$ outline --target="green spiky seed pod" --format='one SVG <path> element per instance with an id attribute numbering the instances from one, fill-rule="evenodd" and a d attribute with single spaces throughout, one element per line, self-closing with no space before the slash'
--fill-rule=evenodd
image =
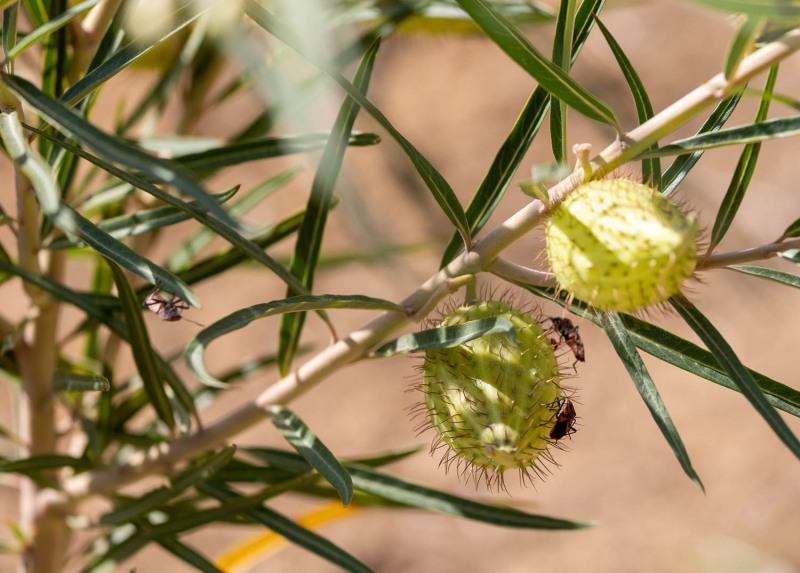
<path id="1" fill-rule="evenodd" d="M 562 289 L 600 309 L 627 312 L 663 302 L 679 292 L 681 284 L 693 274 L 697 260 L 697 226 L 694 217 L 685 215 L 669 200 L 648 186 L 624 179 L 590 181 L 574 190 L 554 212 L 546 228 L 546 244 L 550 265 Z"/>
<path id="2" fill-rule="evenodd" d="M 540 476 L 546 471 L 541 461 L 552 461 L 547 447 L 554 442 L 548 436 L 555 422 L 556 404 L 564 397 L 559 382 L 559 366 L 552 344 L 538 323 L 529 315 L 503 302 L 486 301 L 455 309 L 439 325 L 448 326 L 489 317 L 502 317 L 513 323 L 517 332 L 514 338 L 501 334 L 490 334 L 451 348 L 430 350 L 426 352 L 421 388 L 423 392 L 430 425 L 438 434 L 434 446 L 445 445 L 448 449 L 443 461 L 448 465 L 455 461 L 462 469 L 472 470 L 476 481 L 483 477 L 489 486 L 503 487 L 503 471 L 517 468 L 525 478 L 532 473 Z"/>

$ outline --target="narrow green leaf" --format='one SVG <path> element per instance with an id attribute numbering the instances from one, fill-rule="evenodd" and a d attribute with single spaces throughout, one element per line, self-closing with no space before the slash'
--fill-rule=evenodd
<path id="1" fill-rule="evenodd" d="M 637 113 L 637 117 L 640 124 L 650 119 L 654 114 L 653 108 L 643 83 L 632 64 L 614 37 L 598 18 L 597 24 L 610 48 L 625 78 L 634 101 Z M 656 188 L 661 188 L 661 167 L 659 158 L 642 160 L 642 180 Z M 654 149 L 658 146 L 654 144 L 650 149 Z"/>
<path id="2" fill-rule="evenodd" d="M 122 504 L 110 512 L 103 515 L 100 520 L 100 524 L 107 525 L 118 525 L 157 509 L 182 494 L 191 487 L 209 479 L 219 472 L 232 460 L 236 450 L 236 446 L 232 445 L 204 457 L 191 464 L 189 468 L 170 478 L 170 487 L 162 486 L 148 492 L 127 503 Z"/>
<path id="3" fill-rule="evenodd" d="M 657 326 L 628 315 L 622 315 L 623 322 L 631 338 L 636 346 L 657 358 L 693 374 L 740 393 L 738 388 L 725 373 L 719 363 L 709 351 L 699 346 Z M 796 416 L 800 416 L 800 391 L 791 388 L 755 371 L 748 369 L 772 405 Z"/>
<path id="4" fill-rule="evenodd" d="M 250 162 L 259 159 L 279 157 L 294 154 L 311 152 L 324 148 L 332 136 L 337 137 L 335 129 L 331 134 L 315 133 L 291 136 L 270 137 L 233 143 L 200 152 L 175 157 L 173 160 L 196 173 L 209 173 L 223 168 Z M 365 133 L 349 133 L 341 145 L 359 147 L 376 145 L 380 142 L 380 138 L 377 134 Z"/>
<path id="5" fill-rule="evenodd" d="M 678 156 L 664 173 L 662 180 L 663 187 L 662 192 L 665 196 L 670 196 L 703 155 L 704 151 L 698 151 L 693 153 Z M 698 131 L 697 135 L 719 131 L 729 118 L 741 99 L 742 93 L 740 92 L 722 100 Z"/>
<path id="6" fill-rule="evenodd" d="M 267 255 L 254 243 L 245 238 L 236 230 L 205 211 L 194 206 L 162 190 L 143 179 L 131 173 L 117 168 L 105 161 L 63 141 L 57 141 L 59 145 L 95 165 L 99 166 L 110 174 L 150 194 L 166 203 L 184 211 L 204 226 L 212 230 L 251 258 L 263 264 L 286 283 L 294 288 L 299 292 L 306 292 L 305 287 L 283 266 Z M 170 278 L 171 274 L 155 277 L 169 290 L 191 304 L 196 305 L 197 300 L 193 293 Z M 44 138 L 51 137 L 44 131 L 28 128 Z"/>
<path id="7" fill-rule="evenodd" d="M 206 573 L 225 573 L 202 555 L 194 549 L 172 537 L 167 538 L 161 538 L 156 541 L 165 549 L 198 571 Z"/>
<path id="8" fill-rule="evenodd" d="M 346 571 L 358 573 L 372 573 L 370 568 L 326 539 L 299 525 L 292 520 L 271 509 L 262 506 L 256 508 L 248 509 L 243 512 L 247 517 L 284 537 L 300 547 L 321 557 Z M 224 505 L 238 500 L 243 497 L 221 484 L 212 482 L 204 484 L 200 487 L 202 492 L 217 499 Z"/>
<path id="9" fill-rule="evenodd" d="M 516 333 L 513 323 L 502 317 L 491 317 L 445 327 L 435 328 L 403 335 L 370 353 L 370 358 L 391 356 L 401 354 L 432 349 L 450 348 L 486 335 L 495 334 L 501 334 L 514 338 Z"/>
<path id="10" fill-rule="evenodd" d="M 690 302 L 683 296 L 671 298 L 671 303 L 681 316 L 694 331 L 717 359 L 745 397 L 749 400 L 756 410 L 767 422 L 776 434 L 796 456 L 800 458 L 800 442 L 777 412 L 772 408 L 750 373 L 742 364 L 731 348 L 721 335 L 705 316 Z"/>
<path id="11" fill-rule="evenodd" d="M 570 67 L 573 30 L 575 23 L 575 16 L 576 4 L 575 0 L 565 0 L 560 3 L 556 22 L 553 46 L 553 58 L 552 63 L 569 74 Z M 551 145 L 556 163 L 565 163 L 567 156 L 566 142 L 567 138 L 567 107 L 563 101 L 558 100 L 551 106 L 550 125 Z"/>
<path id="12" fill-rule="evenodd" d="M 99 253 L 137 275 L 152 283 L 158 282 L 194 306 L 199 306 L 199 301 L 189 287 L 177 277 L 145 258 L 129 247 L 104 232 L 61 200 L 61 193 L 56 184 L 48 164 L 35 152 L 29 147 L 22 131 L 22 127 L 15 112 L 0 113 L 0 132 L 9 154 L 32 184 L 42 210 L 58 227 L 67 233 L 76 235 Z"/>
<path id="13" fill-rule="evenodd" d="M 24 459 L 14 460 L 8 460 L 0 458 L 0 473 L 19 473 L 27 475 L 40 472 L 59 469 L 67 467 L 79 471 L 88 469 L 90 465 L 86 460 L 69 456 L 59 455 L 43 455 L 39 456 L 32 456 Z"/>
<path id="14" fill-rule="evenodd" d="M 724 75 L 726 79 L 732 77 L 741 62 L 752 50 L 759 32 L 763 26 L 764 20 L 756 17 L 745 17 L 739 26 L 726 56 L 724 67 Z"/>
<path id="15" fill-rule="evenodd" d="M 723 268 L 737 271 L 746 274 L 762 278 L 797 288 L 800 288 L 800 276 L 793 274 L 784 272 L 762 267 L 747 265 L 733 265 Z"/>
<path id="16" fill-rule="evenodd" d="M 165 206 L 142 210 L 105 219 L 97 224 L 97 229 L 116 239 L 139 235 L 169 226 L 190 219 L 189 213 L 171 206 Z M 84 246 L 83 242 L 79 240 L 73 240 L 67 237 L 60 237 L 46 244 L 43 247 L 54 250 Z M 240 187 L 236 186 L 225 192 L 212 196 L 222 204 L 235 195 Z M 196 202 L 189 202 L 190 205 L 197 205 Z"/>
<path id="17" fill-rule="evenodd" d="M 508 136 L 497 153 L 483 181 L 472 199 L 466 212 L 471 237 L 475 237 L 483 228 L 501 199 L 540 128 L 543 120 L 551 104 L 550 95 L 539 85 L 531 94 Z M 572 63 L 576 60 L 594 24 L 594 15 L 600 12 L 606 0 L 588 0 L 581 3 L 576 18 L 575 35 L 572 48 Z M 464 250 L 464 242 L 457 233 L 452 238 L 441 259 L 440 267 L 443 268 Z"/>
<path id="18" fill-rule="evenodd" d="M 755 169 L 760 149 L 760 143 L 746 145 L 742 151 L 725 196 L 722 201 L 716 217 L 712 232 L 708 251 L 711 252 L 723 238 L 734 219 L 746 192 Z M 771 97 L 777 76 L 778 66 L 773 66 L 770 70 L 765 86 L 759 109 L 756 115 L 755 122 L 763 122 L 767 116 Z"/>
<path id="19" fill-rule="evenodd" d="M 781 236 L 780 240 L 784 240 L 790 238 L 800 237 L 800 219 L 798 219 L 788 226 Z"/>
<path id="20" fill-rule="evenodd" d="M 166 7 L 163 14 L 164 22 L 170 22 L 171 26 L 159 38 L 154 38 L 149 42 L 143 42 L 139 39 L 134 40 L 104 60 L 66 90 L 61 99 L 66 105 L 73 106 L 101 86 L 105 85 L 108 80 L 132 63 L 185 28 L 208 11 L 212 6 L 200 0 L 184 0 L 173 14 L 168 14 Z"/>
<path id="21" fill-rule="evenodd" d="M 482 504 L 437 491 L 378 471 L 368 467 L 355 464 L 345 465 L 352 476 L 355 488 L 392 501 L 402 505 L 487 523 L 498 526 L 516 528 L 557 530 L 562 529 L 577 529 L 592 527 L 591 523 L 571 521 L 523 512 L 507 507 Z"/>
<path id="22" fill-rule="evenodd" d="M 151 155 L 117 137 L 107 135 L 59 101 L 49 97 L 27 81 L 17 76 L 3 75 L 2 80 L 15 94 L 47 118 L 54 126 L 110 160 L 126 167 L 143 173 L 157 181 L 174 187 L 187 196 L 192 198 L 227 225 L 237 229 L 238 223 L 231 219 L 199 184 L 192 173 L 178 164 Z"/>
<path id="23" fill-rule="evenodd" d="M 275 17 L 255 0 L 245 0 L 245 11 L 254 22 L 296 51 L 331 78 L 345 90 L 347 94 L 378 122 L 402 148 L 432 193 L 439 206 L 461 235 L 465 243 L 469 242 L 468 226 L 463 208 L 449 184 L 433 166 L 389 121 L 384 114 L 330 64 L 322 61 L 302 48 L 304 43 L 283 26 Z"/>
<path id="24" fill-rule="evenodd" d="M 313 181 L 309 198 L 306 207 L 306 214 L 300 227 L 290 265 L 290 271 L 309 291 L 313 290 L 314 277 L 323 240 L 327 219 L 348 141 L 356 118 L 361 108 L 351 97 L 345 97 L 333 126 Z M 285 374 L 289 369 L 299 343 L 305 319 L 305 313 L 291 313 L 282 317 L 279 340 L 278 363 L 281 373 Z M 375 41 L 366 51 L 354 76 L 353 87 L 363 94 L 367 92 L 372 72 L 380 45 L 380 41 Z M 301 294 L 288 287 L 286 297 Z"/>
<path id="25" fill-rule="evenodd" d="M 42 25 L 38 26 L 30 32 L 15 45 L 14 48 L 5 54 L 6 60 L 12 60 L 22 53 L 26 49 L 68 24 L 74 19 L 95 6 L 101 0 L 87 0 L 65 10 L 56 18 Z"/>
<path id="26" fill-rule="evenodd" d="M 72 373 L 59 373 L 55 375 L 54 386 L 55 391 L 86 392 L 98 391 L 101 392 L 107 392 L 110 388 L 110 382 L 106 377 L 98 375 L 84 375 Z"/>
<path id="27" fill-rule="evenodd" d="M 120 298 L 123 313 L 130 337 L 129 341 L 136 366 L 149 399 L 159 418 L 172 430 L 175 424 L 172 406 L 167 396 L 163 383 L 162 374 L 143 319 L 141 306 L 130 284 L 120 268 L 112 262 L 108 261 Z"/>
<path id="28" fill-rule="evenodd" d="M 337 460 L 333 454 L 297 415 L 283 406 L 274 405 L 265 410 L 270 420 L 286 439 L 309 464 L 333 486 L 345 506 L 350 503 L 353 493 L 352 479 L 342 464 Z"/>
<path id="29" fill-rule="evenodd" d="M 755 143 L 762 141 L 796 136 L 800 134 L 800 115 L 773 119 L 738 127 L 720 130 L 716 132 L 703 134 L 675 141 L 654 151 L 644 151 L 638 158 L 656 157 L 680 154 L 726 146 Z"/>
<path id="30" fill-rule="evenodd" d="M 35 27 L 45 25 L 48 20 L 48 12 L 42 0 L 22 0 L 23 5 L 24 4 L 27 15 L 30 19 Z"/>
<path id="31" fill-rule="evenodd" d="M 699 477 L 693 468 L 687 452 L 683 443 L 660 396 L 656 387 L 620 318 L 616 313 L 608 312 L 601 312 L 601 325 L 608 336 L 615 350 L 621 359 L 656 423 L 688 477 L 704 491 L 703 485 Z"/>
<path id="32" fill-rule="evenodd" d="M 185 360 L 195 375 L 208 385 L 225 387 L 223 383 L 211 375 L 204 363 L 205 348 L 214 340 L 226 334 L 243 328 L 255 320 L 290 312 L 298 312 L 322 309 L 364 309 L 403 312 L 402 308 L 389 301 L 358 295 L 321 295 L 317 296 L 299 296 L 257 305 L 239 310 L 219 320 L 203 330 L 188 343 L 185 350 Z"/>
<path id="33" fill-rule="evenodd" d="M 2 39 L 3 54 L 8 54 L 13 48 L 17 41 L 17 31 L 19 11 L 19 4 L 17 0 L 4 0 L 1 5 L 3 10 Z"/>
<path id="34" fill-rule="evenodd" d="M 518 30 L 485 0 L 457 0 L 458 4 L 471 16 L 489 38 L 494 42 L 553 96 L 587 117 L 596 121 L 612 126 L 619 132 L 618 123 L 612 111 L 602 102 L 577 83 L 561 69 L 542 56 Z"/>

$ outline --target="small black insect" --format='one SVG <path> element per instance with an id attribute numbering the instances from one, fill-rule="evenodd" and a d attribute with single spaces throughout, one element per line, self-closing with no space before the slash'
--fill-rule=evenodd
<path id="1" fill-rule="evenodd" d="M 585 352 L 584 345 L 578 331 L 579 327 L 575 326 L 570 319 L 557 317 L 549 317 L 546 319 L 550 321 L 563 342 L 571 349 L 576 359 L 573 368 L 578 361 L 585 362 Z"/>
<path id="2" fill-rule="evenodd" d="M 182 320 L 182 319 L 200 326 L 205 326 L 182 316 L 182 311 L 190 308 L 188 303 L 187 303 L 177 296 L 165 297 L 160 293 L 160 288 L 157 284 L 154 289 L 145 299 L 142 306 L 148 308 L 162 320 L 172 322 Z"/>
<path id="3" fill-rule="evenodd" d="M 558 410 L 555 416 L 555 422 L 549 434 L 550 439 L 558 440 L 575 432 L 575 422 L 577 415 L 573 404 L 567 397 L 557 401 Z"/>

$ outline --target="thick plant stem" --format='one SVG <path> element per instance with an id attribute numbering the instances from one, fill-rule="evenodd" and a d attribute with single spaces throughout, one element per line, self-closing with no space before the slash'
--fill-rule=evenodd
<path id="1" fill-rule="evenodd" d="M 579 166 L 571 175 L 550 189 L 548 206 L 536 199 L 474 244 L 472 249 L 433 276 L 401 303 L 407 314 L 388 311 L 324 350 L 297 369 L 265 390 L 254 400 L 193 435 L 177 440 L 157 451 L 150 452 L 137 464 L 78 475 L 63 482 L 63 492 L 70 497 L 60 500 L 65 503 L 96 494 L 109 493 L 124 485 L 165 469 L 193 455 L 218 446 L 245 429 L 265 419 L 269 407 L 276 404 L 287 404 L 341 368 L 363 357 L 368 350 L 394 331 L 407 324 L 418 309 L 432 306 L 431 301 L 447 292 L 440 286 L 454 278 L 491 269 L 500 253 L 540 224 L 570 191 L 589 178 L 596 178 L 631 160 L 700 111 L 739 87 L 746 81 L 800 49 L 800 30 L 794 30 L 744 59 L 733 76 L 727 80 L 721 73 L 691 92 L 625 136 L 622 141 L 613 143 L 590 162 L 592 173 L 585 173 L 586 167 Z M 500 262 L 495 269 L 500 272 L 525 272 Z"/>

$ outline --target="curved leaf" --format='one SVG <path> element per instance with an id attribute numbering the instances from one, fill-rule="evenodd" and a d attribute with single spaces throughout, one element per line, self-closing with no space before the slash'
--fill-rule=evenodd
<path id="1" fill-rule="evenodd" d="M 489 334 L 504 334 L 514 339 L 516 331 L 513 323 L 503 317 L 490 317 L 444 327 L 430 329 L 415 333 L 403 335 L 394 340 L 387 343 L 369 354 L 369 358 L 384 357 L 432 349 L 450 348 Z"/>
<path id="2" fill-rule="evenodd" d="M 781 236 L 779 240 L 783 240 L 789 238 L 800 237 L 800 219 L 798 219 L 787 227 Z"/>
<path id="3" fill-rule="evenodd" d="M 205 573 L 225 573 L 222 569 L 218 568 L 201 554 L 192 548 L 173 537 L 159 538 L 156 542 L 165 549 L 198 571 Z"/>
<path id="4" fill-rule="evenodd" d="M 243 328 L 255 320 L 290 312 L 299 312 L 322 309 L 362 309 L 404 312 L 402 308 L 389 301 L 358 295 L 321 295 L 317 296 L 299 296 L 256 305 L 236 311 L 214 323 L 202 331 L 186 345 L 185 358 L 188 365 L 199 379 L 210 386 L 225 387 L 223 383 L 211 375 L 204 363 L 205 348 L 214 340 L 226 334 Z"/>
<path id="5" fill-rule="evenodd" d="M 402 148 L 430 190 L 437 203 L 462 236 L 465 243 L 470 242 L 468 228 L 463 208 L 449 184 L 433 166 L 389 121 L 385 115 L 331 65 L 320 60 L 303 49 L 303 43 L 288 30 L 268 11 L 255 0 L 244 0 L 246 13 L 254 22 L 296 51 L 327 75 L 343 88 L 352 99 L 356 102 L 380 124 Z"/>
<path id="6" fill-rule="evenodd" d="M 284 437 L 311 466 L 333 486 L 345 507 L 350 503 L 353 493 L 352 479 L 342 464 L 337 460 L 333 454 L 306 425 L 298 416 L 283 406 L 274 405 L 265 410 L 270 420 Z"/>
<path id="7" fill-rule="evenodd" d="M 703 485 L 699 477 L 693 468 L 685 447 L 647 370 L 645 365 L 630 338 L 619 316 L 612 312 L 601 312 L 601 324 L 622 361 L 660 430 L 669 444 L 687 476 L 703 490 Z"/>
<path id="8" fill-rule="evenodd" d="M 748 370 L 744 367 L 727 342 L 702 313 L 690 302 L 683 296 L 670 298 L 672 305 L 686 322 L 696 333 L 717 359 L 744 396 L 749 400 L 756 410 L 767 422 L 776 434 L 799 459 L 800 457 L 800 442 L 788 427 L 786 423 L 770 405 Z"/>
<path id="9" fill-rule="evenodd" d="M 754 17 L 745 17 L 743 21 L 739 26 L 726 56 L 724 68 L 724 76 L 727 80 L 733 76 L 739 65 L 746 55 L 751 52 L 753 48 L 760 29 L 763 27 L 763 19 Z"/>
<path id="10" fill-rule="evenodd" d="M 83 13 L 94 7 L 101 0 L 85 0 L 85 1 L 69 8 L 63 11 L 55 18 L 37 27 L 23 38 L 17 42 L 13 49 L 5 53 L 6 60 L 12 60 L 19 55 L 25 50 L 51 34 L 69 24 L 73 19 L 77 18 Z"/>
<path id="11" fill-rule="evenodd" d="M 485 0 L 457 0 L 458 4 L 471 16 L 489 38 L 494 42 L 551 94 L 588 118 L 611 126 L 617 129 L 618 123 L 612 111 L 602 102 L 591 94 L 574 80 L 563 70 L 542 56 L 518 30 Z"/>
<path id="12" fill-rule="evenodd" d="M 708 250 L 709 253 L 717 246 L 724 236 L 737 213 L 742 200 L 746 192 L 755 169 L 760 149 L 760 143 L 746 145 L 742 151 L 728 188 L 718 211 L 711 234 L 710 243 Z M 762 122 L 766 119 L 773 90 L 777 76 L 778 66 L 773 66 L 770 70 L 764 89 L 760 105 L 756 115 L 755 122 Z"/>

